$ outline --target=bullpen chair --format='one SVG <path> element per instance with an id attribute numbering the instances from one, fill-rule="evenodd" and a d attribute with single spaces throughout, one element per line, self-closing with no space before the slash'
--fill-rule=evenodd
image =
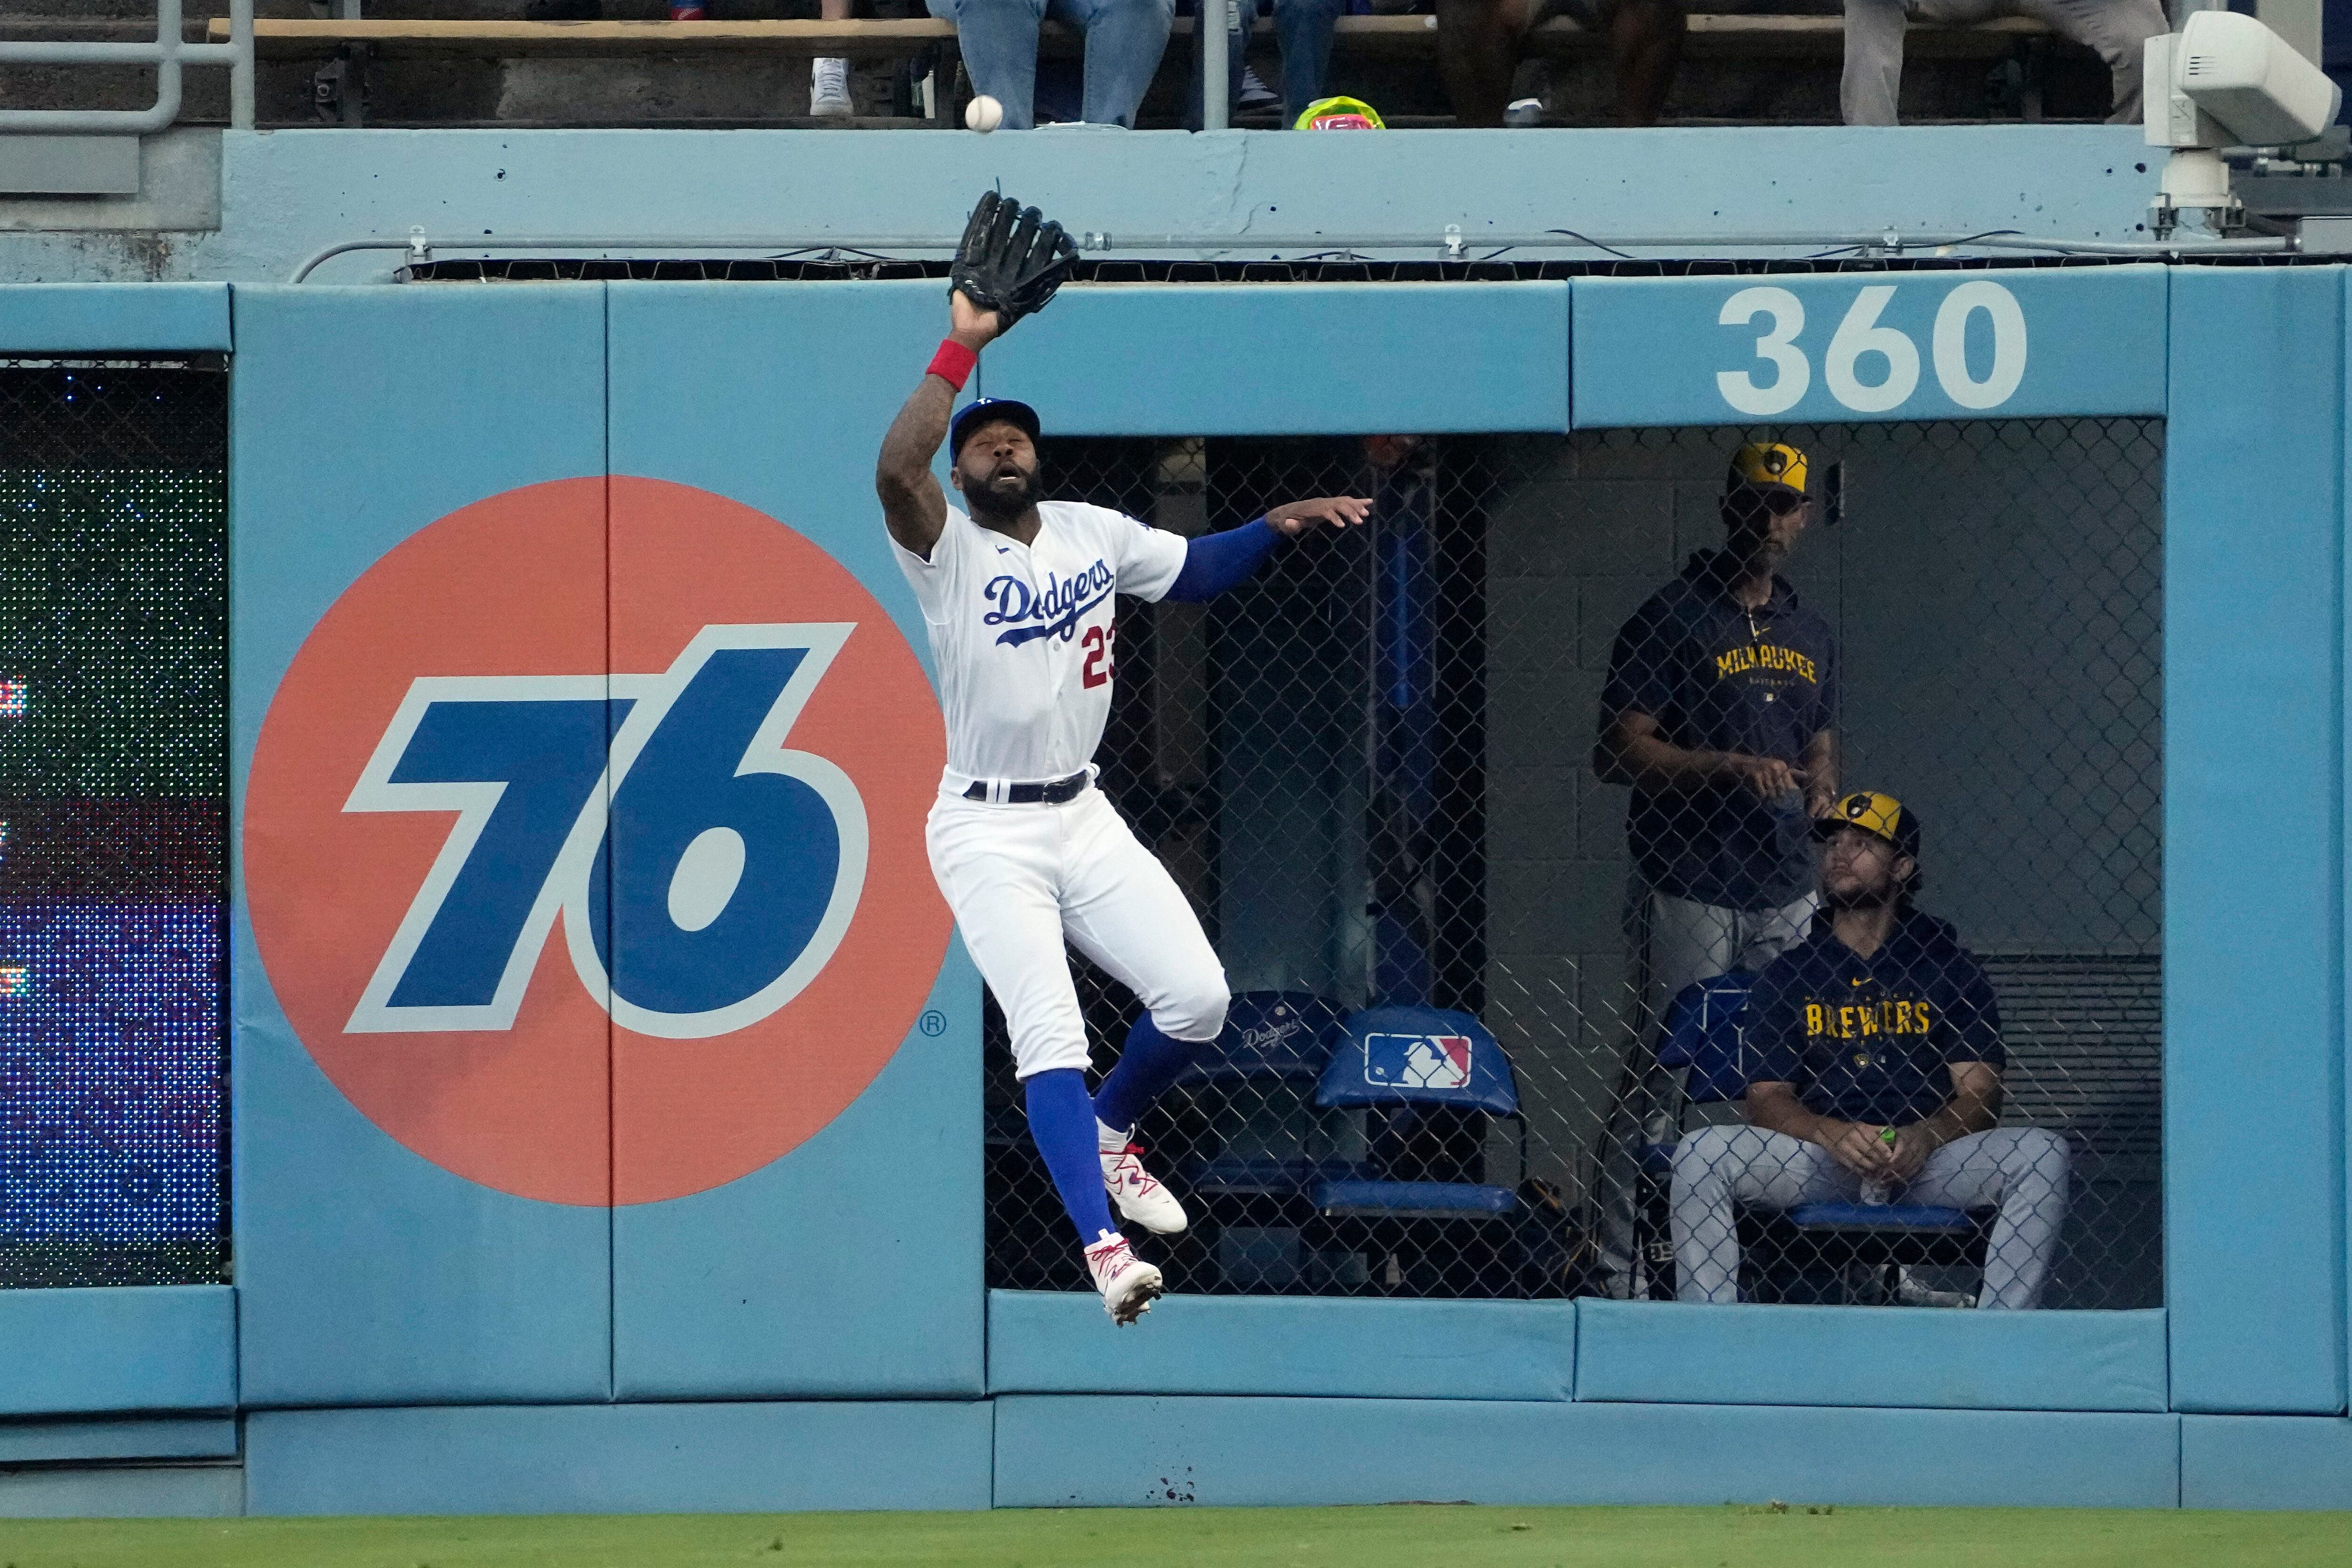
<path id="1" fill-rule="evenodd" d="M 1223 1287 L 1246 1290 L 1291 1288 L 1304 1282 L 1299 1235 L 1313 1220 L 1309 1190 L 1318 1180 L 1360 1173 L 1360 1164 L 1335 1156 L 1335 1116 L 1314 1104 L 1314 1093 L 1344 1016 L 1337 1005 L 1310 993 L 1252 992 L 1234 996 L 1218 1037 L 1176 1081 L 1192 1090 L 1206 1121 L 1205 1156 L 1178 1163 L 1186 1197 L 1196 1201 L 1199 1243 Z"/>
<path id="2" fill-rule="evenodd" d="M 1905 1266 L 1965 1266 L 1981 1269 L 1992 1214 L 1921 1204 L 1804 1203 L 1783 1212 L 1743 1210 L 1739 1218 L 1744 1280 L 1759 1301 L 1894 1300 Z M 1745 1006 L 1755 975 L 1737 971 L 1687 985 L 1671 1003 L 1658 1051 L 1661 1065 L 1686 1068 L 1686 1105 L 1742 1101 L 1754 1063 L 1744 1031 Z M 1637 1216 L 1637 1241 L 1666 1237 L 1673 1145 L 1650 1144 L 1643 1150 L 1643 1167 L 1652 1184 Z M 1671 1253 L 1663 1268 L 1651 1273 L 1673 1295 Z"/>
<path id="3" fill-rule="evenodd" d="M 1749 1059 L 1741 1020 L 1757 975 L 1748 971 L 1733 971 L 1687 984 L 1669 1004 L 1656 1048 L 1659 1066 L 1683 1071 L 1682 1108 L 1739 1103 L 1745 1097 Z M 1674 1268 L 1668 1217 L 1674 1142 L 1644 1142 L 1640 1149 L 1633 1237 L 1636 1255 L 1645 1260 L 1651 1299 L 1671 1300 L 1674 1296 Z"/>
<path id="4" fill-rule="evenodd" d="M 1344 1015 L 1322 997 L 1302 993 L 1255 992 L 1234 995 L 1219 1037 L 1177 1079 L 1177 1085 L 1206 1092 L 1213 1100 L 1209 1121 L 1217 1152 L 1196 1166 L 1189 1181 L 1193 1192 L 1206 1195 L 1304 1195 L 1314 1180 L 1328 1175 L 1354 1173 L 1355 1166 L 1317 1153 L 1330 1145 L 1325 1117 L 1313 1101 L 1314 1086 L 1321 1077 Z"/>
<path id="5" fill-rule="evenodd" d="M 1506 1268 L 1510 1218 L 1519 1205 L 1515 1188 L 1485 1180 L 1486 1134 L 1495 1121 L 1517 1123 L 1521 1175 L 1525 1172 L 1527 1134 L 1510 1061 L 1489 1031 L 1468 1013 L 1418 1006 L 1380 1006 L 1354 1014 L 1341 1026 L 1315 1092 L 1318 1107 L 1367 1117 L 1366 1169 L 1361 1174 L 1320 1178 L 1312 1188 L 1312 1203 L 1338 1247 L 1367 1258 L 1366 1289 L 1465 1293 L 1495 1288 Z"/>

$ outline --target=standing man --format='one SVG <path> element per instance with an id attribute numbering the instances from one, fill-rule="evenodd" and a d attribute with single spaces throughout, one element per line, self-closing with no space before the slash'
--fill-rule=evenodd
<path id="1" fill-rule="evenodd" d="M 1890 795 L 1849 795 L 1818 826 L 1826 841 L 1820 879 L 1828 915 L 1810 938 L 1767 966 L 1750 994 L 1743 1028 L 1757 1062 L 1746 1092 L 1747 1127 L 1704 1127 L 1683 1138 L 1673 1161 L 1672 1224 L 1679 1300 L 1703 1303 L 1738 1300 L 1737 1205 L 1782 1210 L 1807 1202 L 1887 1201 L 1968 1209 L 1997 1205 L 1977 1306 L 2028 1310 L 2040 1305 L 2069 1203 L 2070 1152 L 2063 1139 L 2045 1128 L 1999 1128 L 2005 1056 L 1996 1000 L 1985 972 L 1948 923 L 1912 909 L 1923 837 L 1916 816 Z"/>
<path id="2" fill-rule="evenodd" d="M 1182 892 L 1097 789 L 1090 762 L 1108 718 L 1115 666 L 1114 595 L 1199 602 L 1247 580 L 1281 541 L 1324 522 L 1341 527 L 1365 521 L 1370 502 L 1348 496 L 1294 501 L 1239 528 L 1191 540 L 1099 507 L 1040 500 L 1037 415 L 1019 401 L 982 399 L 950 416 L 982 348 L 1052 297 L 1076 251 L 1059 226 L 989 192 L 975 208 L 951 273 L 950 331 L 883 440 L 876 479 L 887 530 L 925 616 L 948 727 L 948 765 L 926 829 L 930 863 L 975 963 L 1005 1015 L 1034 1140 L 1078 1233 L 1087 1268 L 1115 1324 L 1133 1323 L 1164 1289 L 1160 1269 L 1135 1258 L 1108 1208 L 1160 1235 L 1186 1228 L 1182 1207 L 1143 1167 L 1130 1134 L 1139 1116 L 1221 1030 L 1229 999 L 1224 973 Z M 1127 985 L 1147 1007 L 1097 1093 L 1087 1094 L 1088 1047 L 1066 942 Z M 930 468 L 943 437 L 950 442 L 950 480 L 971 511 L 950 506 Z"/>
<path id="3" fill-rule="evenodd" d="M 1720 506 L 1726 547 L 1693 555 L 1681 575 L 1652 596 L 1619 631 L 1602 695 L 1593 767 L 1601 782 L 1633 786 L 1626 825 L 1633 869 L 1628 901 L 1636 984 L 1651 1019 L 1686 984 L 1736 969 L 1759 970 L 1805 936 L 1817 907 L 1810 823 L 1837 797 L 1836 651 L 1831 629 L 1779 574 L 1812 516 L 1807 456 L 1785 443 L 1747 443 L 1733 454 Z M 1615 1295 L 1633 1294 L 1640 1264 L 1633 1246 L 1640 1142 L 1673 1143 L 1679 1129 L 1679 1089 L 1655 1061 L 1654 1027 L 1642 1021 L 1604 1130 L 1597 1194 L 1602 1260 Z"/>

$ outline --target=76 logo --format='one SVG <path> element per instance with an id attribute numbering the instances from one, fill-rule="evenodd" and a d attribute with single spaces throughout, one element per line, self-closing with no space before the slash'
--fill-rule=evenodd
<path id="1" fill-rule="evenodd" d="M 508 1030 L 559 913 L 578 978 L 620 1026 L 645 1036 L 686 1039 L 728 1034 L 775 1013 L 822 972 L 850 926 L 865 880 L 868 841 L 864 805 L 851 779 L 831 762 L 785 744 L 796 718 L 854 628 L 853 624 L 707 626 L 661 675 L 418 678 L 411 686 L 342 809 L 348 812 L 456 812 L 458 818 L 344 1026 L 347 1033 Z"/>

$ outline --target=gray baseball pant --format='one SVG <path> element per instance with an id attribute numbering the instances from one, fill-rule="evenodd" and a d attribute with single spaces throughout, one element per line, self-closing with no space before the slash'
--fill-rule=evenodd
<path id="1" fill-rule="evenodd" d="M 2043 22 L 2065 37 L 2093 49 L 2108 65 L 2113 79 L 2113 123 L 2140 121 L 2143 44 L 2170 28 L 2159 0 L 1844 0 L 1844 61 L 1840 100 L 1843 121 L 1850 125 L 1895 125 L 1906 22 L 1966 26 L 2005 16 L 2028 16 Z"/>
<path id="2" fill-rule="evenodd" d="M 1753 1126 L 1702 1128 L 1685 1136 L 1674 1157 L 1671 1220 L 1680 1301 L 1735 1303 L 1740 1255 L 1734 1216 L 1738 1204 L 1781 1211 L 1806 1202 L 1855 1202 L 1862 1181 L 1816 1144 Z M 1917 1176 L 1895 1195 L 1901 1203 L 1971 1209 L 1998 1205 L 1998 1214 L 1988 1241 L 1979 1308 L 2032 1309 L 2042 1296 L 2069 1204 L 2070 1152 L 2063 1138 L 2044 1128 L 2000 1128 L 1963 1137 L 1931 1152 Z"/>

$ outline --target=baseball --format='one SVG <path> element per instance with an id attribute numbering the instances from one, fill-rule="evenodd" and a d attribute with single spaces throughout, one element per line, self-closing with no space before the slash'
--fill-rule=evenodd
<path id="1" fill-rule="evenodd" d="M 1003 111 L 1001 102 L 991 95 L 978 95 L 968 104 L 964 116 L 967 126 L 971 131 L 983 133 L 994 131 L 1003 122 Z"/>

